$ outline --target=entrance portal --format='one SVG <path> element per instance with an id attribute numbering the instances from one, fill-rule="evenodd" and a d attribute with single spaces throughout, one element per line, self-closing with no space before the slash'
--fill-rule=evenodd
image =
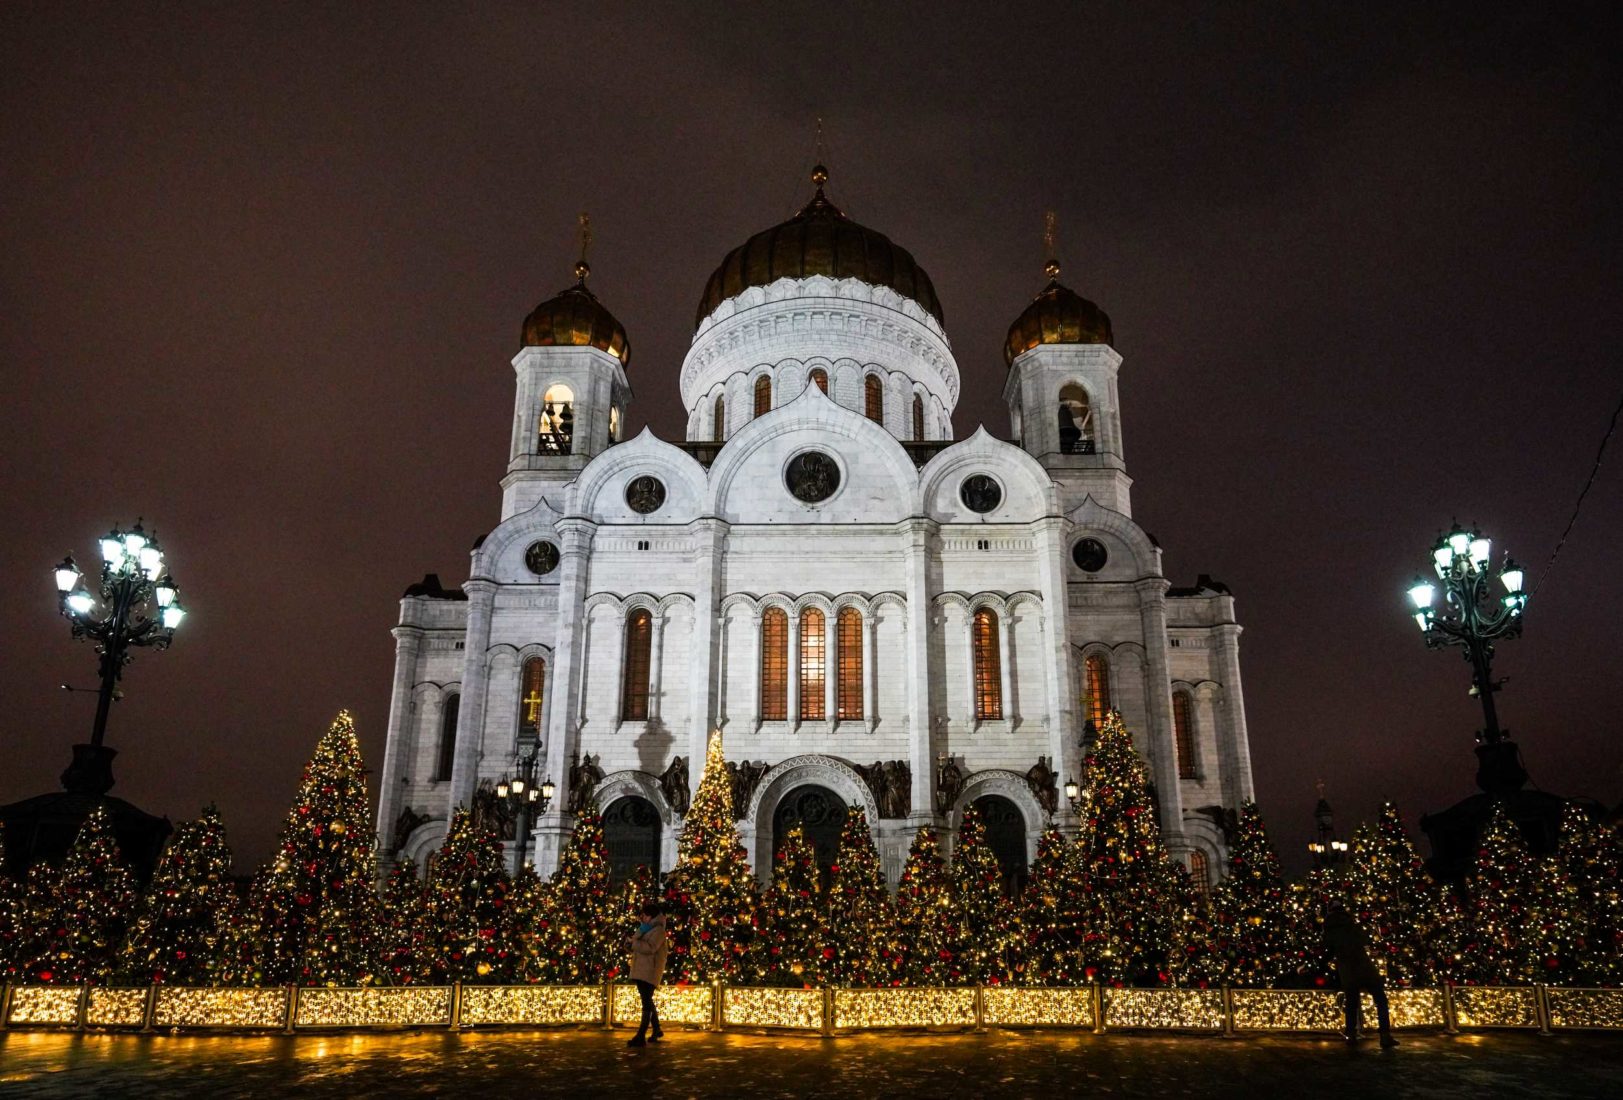
<path id="1" fill-rule="evenodd" d="M 788 831 L 798 825 L 814 850 L 821 873 L 823 888 L 827 889 L 831 875 L 830 869 L 836 861 L 840 839 L 847 815 L 847 806 L 837 794 L 820 786 L 800 786 L 789 791 L 778 804 L 773 817 L 773 833 L 774 857 Z"/>
<path id="2" fill-rule="evenodd" d="M 645 866 L 656 877 L 659 870 L 659 854 L 662 822 L 656 809 L 646 798 L 627 795 L 612 802 L 603 813 L 602 817 L 612 881 L 617 885 L 631 878 L 638 866 Z"/>
<path id="3" fill-rule="evenodd" d="M 987 795 L 975 800 L 974 804 L 984 823 L 987 842 L 995 854 L 1002 871 L 1004 892 L 1011 896 L 1017 895 L 1025 886 L 1028 876 L 1028 866 L 1025 819 L 1018 807 L 1010 799 L 997 795 Z"/>

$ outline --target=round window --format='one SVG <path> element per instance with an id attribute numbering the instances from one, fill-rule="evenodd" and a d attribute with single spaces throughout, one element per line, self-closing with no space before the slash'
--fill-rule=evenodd
<path id="1" fill-rule="evenodd" d="M 627 486 L 625 496 L 628 506 L 635 512 L 646 515 L 657 511 L 666 500 L 666 488 L 659 479 L 650 475 L 644 475 L 632 479 Z"/>
<path id="2" fill-rule="evenodd" d="M 819 451 L 808 451 L 795 456 L 788 464 L 785 475 L 786 486 L 795 498 L 807 503 L 819 503 L 831 497 L 840 485 L 841 476 L 839 467 L 831 456 Z"/>
<path id="3" fill-rule="evenodd" d="M 974 474 L 964 480 L 960 489 L 960 497 L 964 505 L 972 511 L 981 514 L 986 514 L 998 507 L 1002 499 L 1002 490 L 993 478 L 984 474 Z"/>
<path id="4" fill-rule="evenodd" d="M 542 540 L 530 544 L 525 553 L 525 564 L 530 571 L 538 576 L 551 573 L 559 564 L 560 556 L 558 547 L 550 541 Z"/>
<path id="5" fill-rule="evenodd" d="M 1075 543 L 1072 550 L 1073 563 L 1084 572 L 1093 573 L 1100 571 L 1108 561 L 1108 553 L 1106 547 L 1098 540 L 1091 538 L 1084 538 Z"/>

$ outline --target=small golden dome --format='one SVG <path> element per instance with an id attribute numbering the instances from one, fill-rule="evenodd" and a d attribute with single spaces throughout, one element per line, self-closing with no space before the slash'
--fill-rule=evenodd
<path id="1" fill-rule="evenodd" d="M 696 314 L 695 328 L 723 302 L 751 287 L 768 285 L 780 278 L 801 278 L 818 275 L 837 279 L 851 277 L 872 285 L 887 287 L 915 302 L 944 325 L 943 312 L 929 277 L 909 253 L 882 234 L 853 222 L 824 196 L 823 186 L 829 175 L 821 163 L 813 169 L 812 180 L 817 190 L 812 200 L 789 221 L 756 234 L 728 253 L 709 279 Z"/>
<path id="2" fill-rule="evenodd" d="M 575 267 L 576 283 L 536 307 L 524 320 L 520 346 L 591 346 L 620 358 L 623 365 L 629 365 L 630 347 L 624 328 L 586 287 L 586 280 L 591 271 L 583 259 Z"/>
<path id="3" fill-rule="evenodd" d="M 1050 280 L 1009 329 L 1005 347 L 1006 364 L 1010 364 L 1021 354 L 1041 344 L 1114 344 L 1110 318 L 1098 305 L 1073 292 L 1058 281 L 1060 266 L 1051 259 L 1044 269 Z"/>

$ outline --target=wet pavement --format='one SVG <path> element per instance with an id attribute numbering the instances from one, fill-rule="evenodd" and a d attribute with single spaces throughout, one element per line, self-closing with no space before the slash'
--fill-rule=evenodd
<path id="1" fill-rule="evenodd" d="M 348 1097 L 438 1095 L 619 1097 L 902 1097 L 917 1098 L 1040 1097 L 1051 1100 L 1070 1095 L 1244 1097 L 1257 1100 L 1321 1090 L 1338 1097 L 1543 1098 L 1623 1096 L 1623 1035 L 1408 1034 L 1397 1051 L 1382 1052 L 1371 1043 L 1352 1051 L 1330 1038 L 1291 1036 L 1240 1038 L 994 1031 L 983 1034 L 863 1034 L 836 1039 L 739 1033 L 677 1032 L 644 1050 L 627 1050 L 624 1032 L 567 1031 L 264 1036 L 150 1036 L 11 1032 L 0 1034 L 0 1097 Z"/>

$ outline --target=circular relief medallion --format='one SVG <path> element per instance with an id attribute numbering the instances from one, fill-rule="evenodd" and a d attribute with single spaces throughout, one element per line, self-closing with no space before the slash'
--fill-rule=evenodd
<path id="1" fill-rule="evenodd" d="M 632 479 L 627 486 L 625 496 L 628 506 L 634 511 L 640 514 L 649 514 L 658 510 L 663 504 L 666 498 L 666 488 L 659 479 L 650 475 L 644 475 Z"/>
<path id="2" fill-rule="evenodd" d="M 786 472 L 786 485 L 796 499 L 809 503 L 817 503 L 828 499 L 840 486 L 840 470 L 832 457 L 820 451 L 808 451 L 794 457 L 788 465 Z"/>
<path id="3" fill-rule="evenodd" d="M 541 540 L 530 544 L 525 553 L 525 564 L 530 571 L 537 575 L 547 575 L 559 565 L 560 555 L 557 546 L 549 541 Z"/>
<path id="4" fill-rule="evenodd" d="M 1108 560 L 1108 553 L 1105 546 L 1094 538 L 1084 538 L 1075 543 L 1072 550 L 1073 561 L 1077 567 L 1085 572 L 1094 573 L 1102 569 Z"/>
<path id="5" fill-rule="evenodd" d="M 976 513 L 985 514 L 997 508 L 1003 498 L 1001 488 L 993 478 L 984 474 L 975 474 L 965 479 L 960 488 L 960 497 L 965 506 Z"/>

